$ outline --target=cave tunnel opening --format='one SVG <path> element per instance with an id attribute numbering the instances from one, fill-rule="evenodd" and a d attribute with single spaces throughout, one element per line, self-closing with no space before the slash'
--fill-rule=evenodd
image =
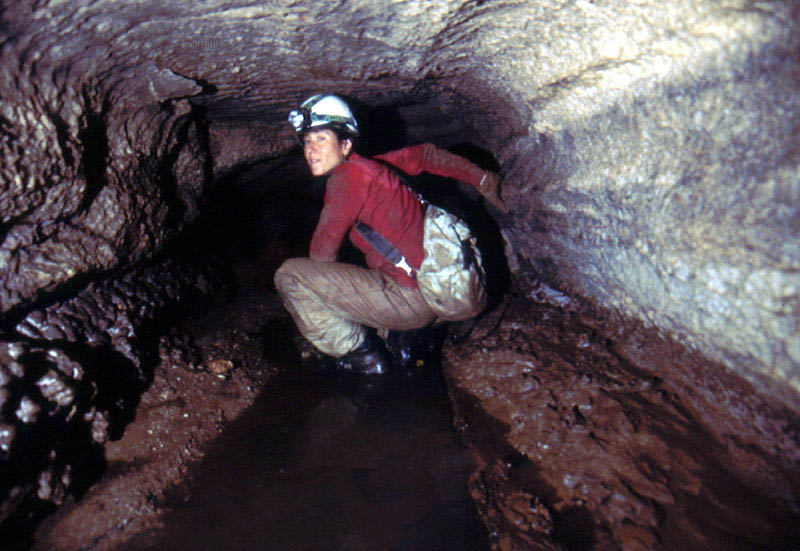
<path id="1" fill-rule="evenodd" d="M 613 548 L 620 541 L 670 546 L 690 535 L 710 548 L 770 549 L 789 549 L 797 534 L 791 528 L 794 513 L 779 508 L 761 488 L 729 489 L 743 481 L 721 464 L 726 454 L 722 443 L 705 450 L 706 433 L 662 386 L 662 381 L 614 347 L 622 326 L 555 288 L 557 273 L 540 273 L 532 266 L 512 281 L 498 224 L 475 194 L 455 183 L 430 179 L 419 184 L 453 191 L 438 198 L 471 220 L 486 248 L 493 300 L 481 324 L 454 328 L 444 355 L 451 371 L 443 381 L 441 366 L 394 380 L 376 408 L 372 386 L 322 377 L 301 369 L 297 332 L 275 293 L 271 276 L 285 258 L 305 255 L 321 207 L 323 187 L 309 176 L 299 148 L 232 164 L 215 178 L 202 212 L 167 253 L 210 260 L 218 294 L 207 297 L 201 310 L 178 309 L 152 328 L 148 337 L 152 369 L 133 424 L 125 424 L 123 437 L 106 445 L 104 474 L 85 472 L 96 486 L 43 521 L 37 533 L 39 548 L 85 534 L 131 515 L 109 505 L 110 496 L 124 496 L 150 510 L 117 548 L 130 550 L 191 544 L 199 549 L 238 545 L 284 549 L 301 540 L 305 548 L 349 547 L 488 549 L 511 533 L 526 545 L 555 545 L 568 550 Z M 480 370 L 491 361 L 504 383 L 491 379 L 480 384 L 491 393 L 505 384 L 533 393 L 529 403 L 543 403 L 553 418 L 537 439 L 541 447 L 564 425 L 584 435 L 564 445 L 574 456 L 559 468 L 564 486 L 583 495 L 565 502 L 544 471 L 553 468 L 512 452 L 501 436 L 509 430 L 461 395 L 458 369 Z M 375 154 L 425 139 L 458 153 L 488 169 L 499 168 L 485 142 L 461 125 L 443 125 L 447 132 L 438 134 L 427 125 L 453 117 L 424 103 L 376 108 L 365 126 L 379 129 L 378 138 L 362 142 L 362 153 Z M 594 464 L 601 449 L 601 465 L 615 473 L 616 490 L 579 486 L 572 473 Z M 620 527 L 609 528 L 587 504 L 593 500 L 624 512 Z M 633 458 L 624 449 L 630 436 L 611 427 L 621 424 L 648 435 Z M 169 491 L 153 483 L 161 468 L 174 471 Z M 564 396 L 536 397 L 536 389 L 563 387 Z M 468 480 L 476 457 L 492 466 Z M 656 391 L 650 398 L 630 397 L 627 387 Z M 167 530 L 153 530 L 148 520 L 159 516 Z M 346 261 L 363 262 L 354 248 L 344 253 Z M 226 120 L 222 128 L 251 125 L 252 117 L 237 123 Z M 192 427 L 179 424 L 200 415 L 208 419 Z M 178 447 L 177 467 L 163 462 Z M 631 503 L 646 504 L 637 512 L 624 508 Z M 665 441 L 676 446 L 678 456 L 664 449 Z M 214 109 L 206 107 L 213 133 Z M 702 487 L 702 506 L 694 499 Z M 734 527 L 734 518 L 749 520 Z"/>

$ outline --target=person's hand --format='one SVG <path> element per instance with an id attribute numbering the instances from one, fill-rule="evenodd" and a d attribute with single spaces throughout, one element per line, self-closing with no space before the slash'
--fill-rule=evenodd
<path id="1" fill-rule="evenodd" d="M 486 200 L 490 204 L 499 210 L 504 213 L 510 212 L 500 195 L 499 186 L 500 188 L 500 176 L 495 173 L 487 171 L 482 178 L 478 187 L 478 191 Z"/>

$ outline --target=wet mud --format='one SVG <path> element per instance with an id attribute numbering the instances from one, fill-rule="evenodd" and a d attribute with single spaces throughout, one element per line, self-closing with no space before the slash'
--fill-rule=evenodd
<path id="1" fill-rule="evenodd" d="M 277 364 L 264 360 L 264 325 L 277 318 L 283 318 L 278 300 L 255 291 L 241 293 L 234 302 L 224 297 L 207 306 L 206 312 L 188 320 L 161 338 L 158 349 L 159 362 L 150 384 L 139 401 L 134 417 L 120 437 L 106 443 L 102 474 L 88 490 L 70 496 L 56 512 L 41 523 L 32 538 L 19 538 L 12 548 L 51 551 L 88 549 L 100 551 L 114 549 L 137 533 L 155 526 L 165 511 L 164 502 L 167 490 L 184 480 L 202 458 L 209 443 L 223 433 L 227 425 L 253 403 L 259 391 L 277 372 Z"/>
<path id="2" fill-rule="evenodd" d="M 616 321 L 546 286 L 537 284 L 517 291 L 505 305 L 502 314 L 485 318 L 467 342 L 446 348 L 445 370 L 454 404 L 458 431 L 482 465 L 471 477 L 471 491 L 489 531 L 494 550 L 660 550 L 689 549 L 718 550 L 787 550 L 800 548 L 800 446 L 798 418 L 723 369 L 642 328 Z"/>

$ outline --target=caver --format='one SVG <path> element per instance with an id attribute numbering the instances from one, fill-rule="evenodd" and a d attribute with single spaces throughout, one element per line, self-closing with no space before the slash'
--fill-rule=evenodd
<path id="1" fill-rule="evenodd" d="M 441 321 L 463 320 L 476 315 L 487 305 L 480 256 L 467 227 L 450 214 L 427 203 L 403 181 L 402 174 L 417 175 L 424 172 L 460 181 L 475 187 L 488 202 L 503 211 L 507 210 L 499 194 L 499 177 L 452 153 L 428 143 L 392 151 L 369 159 L 354 152 L 354 141 L 359 135 L 358 125 L 348 104 L 338 96 L 321 94 L 310 97 L 288 117 L 302 145 L 304 157 L 313 176 L 327 178 L 323 209 L 311 241 L 308 258 L 287 259 L 275 274 L 275 285 L 301 333 L 320 352 L 334 359 L 339 368 L 367 374 L 385 373 L 389 364 L 376 331 L 388 332 L 397 356 L 404 362 L 414 361 L 410 351 L 413 333 Z M 366 268 L 337 261 L 337 254 L 346 236 L 365 255 Z"/>

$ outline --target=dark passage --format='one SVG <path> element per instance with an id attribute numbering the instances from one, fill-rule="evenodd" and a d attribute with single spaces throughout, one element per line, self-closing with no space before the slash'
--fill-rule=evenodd
<path id="1" fill-rule="evenodd" d="M 275 378 L 264 390 L 255 404 L 224 431 L 192 476 L 190 482 L 172 494 L 165 506 L 172 511 L 163 518 L 164 529 L 142 534 L 122 548 L 128 551 L 151 549 L 168 550 L 271 549 L 280 550 L 430 550 L 439 549 L 488 550 L 488 542 L 466 487 L 471 459 L 454 434 L 445 386 L 437 367 L 425 372 L 411 377 L 394 377 L 389 387 L 377 393 L 361 384 L 362 380 L 344 380 L 296 370 Z"/>

